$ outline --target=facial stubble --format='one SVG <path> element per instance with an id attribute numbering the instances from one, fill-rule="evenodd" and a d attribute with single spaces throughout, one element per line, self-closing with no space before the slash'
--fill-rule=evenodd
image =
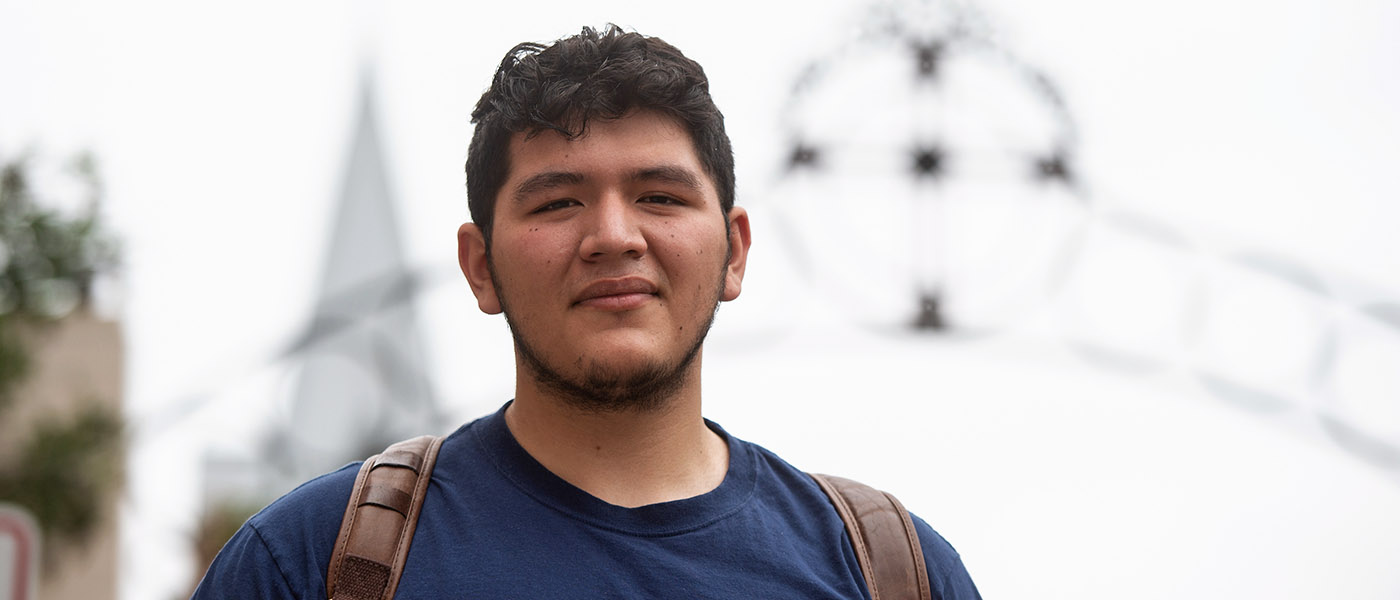
<path id="1" fill-rule="evenodd" d="M 570 406 L 589 413 L 648 412 L 663 410 L 694 374 L 690 368 L 697 358 L 716 315 L 726 287 L 726 274 L 734 250 L 726 243 L 726 257 L 721 267 L 711 307 L 703 323 L 693 334 L 693 340 L 679 360 L 669 365 L 658 356 L 634 369 L 611 368 L 596 363 L 585 365 L 579 378 L 570 378 L 560 369 L 549 365 L 524 336 L 508 305 L 489 250 L 487 254 L 488 269 L 517 352 L 536 383 Z M 729 225 L 726 217 L 726 232 Z"/>

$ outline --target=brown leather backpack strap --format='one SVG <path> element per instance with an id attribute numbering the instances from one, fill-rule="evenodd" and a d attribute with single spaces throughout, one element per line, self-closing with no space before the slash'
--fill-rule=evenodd
<path id="1" fill-rule="evenodd" d="M 892 495 L 848 479 L 827 475 L 811 474 L 841 516 L 854 549 L 872 600 L 931 600 L 931 592 L 924 558 L 914 525 L 907 510 Z"/>
<path id="2" fill-rule="evenodd" d="M 393 598 L 408 552 L 442 438 L 434 436 L 422 436 L 396 443 L 363 463 L 355 481 L 327 572 L 326 587 L 328 600 L 388 600 Z"/>

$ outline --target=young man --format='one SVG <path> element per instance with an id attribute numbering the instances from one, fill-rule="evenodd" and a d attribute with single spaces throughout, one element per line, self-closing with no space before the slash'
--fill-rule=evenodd
<path id="1" fill-rule="evenodd" d="M 523 43 L 508 54 L 472 116 L 476 126 L 467 164 L 469 203 L 473 221 L 459 228 L 459 262 L 482 311 L 504 313 L 516 346 L 516 397 L 498 412 L 463 426 L 443 441 L 397 591 L 398 598 L 687 598 L 764 599 L 869 598 L 857 559 L 838 513 L 813 479 L 760 447 L 735 439 L 701 416 L 701 346 L 719 303 L 739 296 L 750 242 L 748 215 L 735 205 L 732 151 L 702 69 L 666 42 L 610 27 L 601 33 L 590 29 L 547 47 Z M 197 598 L 324 598 L 327 568 L 356 471 L 354 464 L 305 484 L 252 518 L 221 552 L 195 594 Z M 979 598 L 956 552 L 925 523 L 915 520 L 934 599 Z"/>

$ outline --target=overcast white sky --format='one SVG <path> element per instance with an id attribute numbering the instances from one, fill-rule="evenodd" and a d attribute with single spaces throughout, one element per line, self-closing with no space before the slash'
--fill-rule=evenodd
<path id="1" fill-rule="evenodd" d="M 435 288 L 420 301 L 440 391 L 465 416 L 494 408 L 510 394 L 507 379 L 469 375 L 483 343 L 502 350 L 500 323 L 477 315 L 465 286 L 453 280 L 456 226 L 467 218 L 461 167 L 470 133 L 468 114 L 505 50 L 523 40 L 544 41 L 610 21 L 667 39 L 706 66 L 738 155 L 739 201 L 754 206 L 756 232 L 767 233 L 765 202 L 786 149 L 777 114 L 800 68 L 850 36 L 868 3 L 720 1 L 678 8 L 653 2 L 532 2 L 527 10 L 506 3 L 0 1 L 0 159 L 32 147 L 44 160 L 83 150 L 97 154 L 108 188 L 104 209 L 125 247 L 118 312 L 126 325 L 129 411 L 136 418 L 162 413 L 175 402 L 219 394 L 243 403 L 245 391 L 285 387 L 285 375 L 268 363 L 310 314 L 337 187 L 340 183 L 362 66 L 372 67 L 410 262 L 442 271 L 452 281 Z M 1395 478 L 1260 419 L 1201 402 L 1167 412 L 1185 394 L 1169 385 L 1145 387 L 1039 356 L 1013 343 L 969 352 L 865 335 L 801 333 L 768 347 L 788 358 L 743 351 L 761 311 L 720 313 L 743 326 L 710 352 L 711 410 L 731 431 L 831 467 L 898 482 L 900 475 L 809 449 L 821 441 L 816 434 L 772 433 L 792 415 L 780 408 L 756 409 L 742 401 L 743 395 L 794 393 L 760 381 L 744 365 L 763 359 L 766 383 L 806 378 L 813 368 L 855 374 L 942 365 L 926 379 L 921 372 L 881 376 L 879 384 L 852 374 L 813 402 L 831 410 L 802 412 L 803 432 L 830 431 L 816 416 L 854 408 L 840 394 L 885 393 L 850 417 L 874 430 L 876 410 L 910 411 L 899 399 L 914 381 L 934 380 L 939 399 L 974 393 L 995 402 L 927 410 L 965 428 L 907 431 L 909 447 L 929 457 L 933 476 L 978 491 L 975 495 L 908 485 L 906 501 L 957 544 L 988 596 L 1022 596 L 1037 587 L 1024 581 L 1030 574 L 1057 590 L 1048 597 L 1341 597 L 1322 582 L 1338 576 L 1351 585 L 1349 598 L 1395 598 L 1400 515 Z M 1150 215 L 1229 246 L 1279 253 L 1330 276 L 1364 283 L 1369 299 L 1400 299 L 1400 4 L 1378 0 L 1348 3 L 1187 0 L 1173 3 L 989 1 L 976 3 L 1007 49 L 1050 76 L 1063 92 L 1080 134 L 1080 168 L 1099 202 Z M 182 529 L 193 519 L 192 461 L 150 475 L 136 463 L 128 517 L 165 547 L 126 564 L 123 598 L 171 597 L 184 587 L 189 568 L 178 563 Z M 1054 477 L 1012 458 L 1042 450 L 1042 443 L 1087 463 L 1103 458 L 1084 438 L 1046 433 L 1045 423 L 1067 428 L 1091 414 L 1143 448 L 1138 464 L 1096 466 L 1159 475 Z M 1226 549 L 1183 567 L 1163 558 L 1169 549 L 1143 555 L 1187 574 L 1146 592 L 1130 580 L 1097 584 L 1087 593 L 1062 573 L 1106 570 L 1157 578 L 1160 574 L 1110 550 L 1161 535 L 1167 549 L 1193 543 L 1170 527 L 1192 522 Z M 1068 546 L 1072 553 L 1042 540 L 1077 534 L 1059 524 L 1046 525 L 1059 514 L 1091 518 L 1084 497 L 1114 497 L 1110 517 L 1139 525 L 1125 530 L 1100 520 L 1084 529 L 1104 536 Z M 138 441 L 137 453 L 198 455 L 200 418 Z M 763 280 L 788 282 L 776 252 L 757 234 L 749 287 L 757 307 L 782 291 L 765 291 Z M 1240 501 L 1267 503 L 1281 492 L 1305 496 L 1266 517 L 1214 512 L 1203 492 L 1213 487 Z M 1261 550 L 1248 542 L 1289 538 L 1269 529 L 1281 521 L 1297 526 L 1333 559 L 1303 550 L 1263 552 L 1257 561 L 1229 562 Z M 1038 384 L 1083 394 L 1064 414 L 1028 401 Z M 145 507 L 143 486 L 177 485 L 173 506 Z M 1176 519 L 1149 520 L 1127 507 L 1189 505 Z M 1193 430 L 1201 455 L 1181 458 L 1182 426 Z M 851 366 L 842 344 L 864 349 L 869 369 Z M 492 351 L 482 372 L 506 365 L 508 354 Z M 1340 497 L 1366 493 L 1373 504 L 1350 506 Z M 1009 361 L 1021 374 L 1018 383 L 997 375 Z M 1011 444 L 977 442 L 1016 431 Z M 1236 570 L 1212 573 L 1212 556 Z M 1290 572 L 1276 588 L 1264 574 Z M 1244 452 L 1223 460 L 1209 449 Z M 1133 395 L 1132 409 L 1111 400 Z"/>

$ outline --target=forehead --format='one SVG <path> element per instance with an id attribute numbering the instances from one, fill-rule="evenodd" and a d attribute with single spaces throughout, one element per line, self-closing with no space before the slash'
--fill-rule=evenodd
<path id="1" fill-rule="evenodd" d="M 585 134 L 571 139 L 551 129 L 532 135 L 517 133 L 513 135 L 508 146 L 509 168 L 504 184 L 497 194 L 498 201 L 509 198 L 523 181 L 544 173 L 568 174 L 584 181 L 602 182 L 627 178 L 640 171 L 659 168 L 681 169 L 692 174 L 708 195 L 715 195 L 714 183 L 696 153 L 691 135 L 676 119 L 653 111 L 637 111 L 616 119 L 596 119 L 589 121 Z"/>

